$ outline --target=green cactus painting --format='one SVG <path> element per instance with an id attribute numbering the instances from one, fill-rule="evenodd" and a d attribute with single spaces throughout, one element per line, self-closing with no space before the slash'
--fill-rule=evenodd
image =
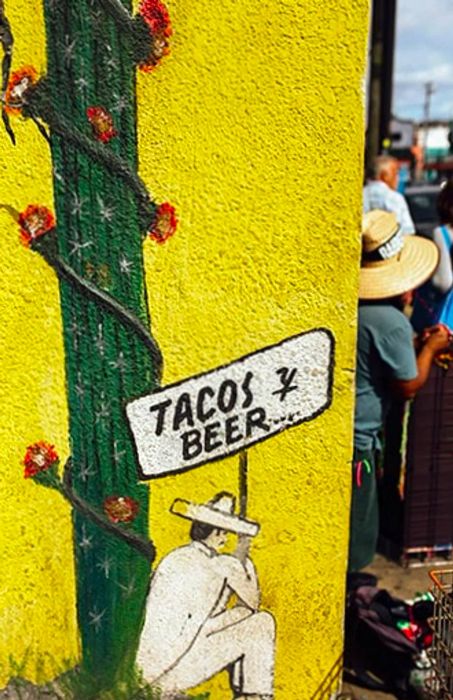
<path id="1" fill-rule="evenodd" d="M 143 0 L 134 18 L 130 0 L 44 0 L 48 63 L 47 76 L 39 78 L 29 66 L 10 76 L 13 38 L 2 2 L 0 28 L 3 47 L 3 121 L 14 142 L 9 115 L 16 112 L 33 120 L 51 147 L 56 223 L 50 211 L 40 206 L 30 206 L 19 217 L 24 242 L 45 258 L 59 276 L 65 353 L 71 456 L 61 481 L 57 471 L 58 460 L 52 446 L 42 442 L 29 447 L 25 461 L 26 475 L 46 486 L 57 488 L 73 504 L 74 538 L 77 587 L 77 611 L 82 651 L 81 671 L 92 681 L 92 695 L 131 678 L 155 549 L 148 540 L 149 490 L 137 482 L 137 463 L 124 412 L 125 401 L 159 386 L 163 358 L 150 333 L 141 243 L 147 233 L 161 244 L 174 230 L 177 220 L 170 204 L 155 205 L 138 175 L 135 74 L 137 66 L 150 72 L 168 51 L 169 15 L 159 0 Z"/>
<path id="2" fill-rule="evenodd" d="M 123 413 L 123 404 L 128 395 L 156 386 L 158 367 L 142 344 L 95 301 L 86 298 L 66 282 L 61 282 L 61 298 L 64 329 L 74 488 L 88 503 L 99 504 L 111 495 L 125 495 L 139 502 L 139 510 L 133 526 L 143 535 L 148 531 L 148 488 L 138 485 L 135 458 Z M 143 273 L 140 211 L 136 196 L 124 181 L 62 134 L 51 137 L 59 251 L 62 259 L 128 307 L 147 325 L 148 321 Z M 55 3 L 49 0 L 45 4 L 48 45 L 48 97 L 53 108 L 74 128 L 85 134 L 91 129 L 87 119 L 87 109 L 99 105 L 113 116 L 118 134 L 104 145 L 135 171 L 137 167 L 134 62 L 130 39 L 116 19 L 108 14 L 101 3 L 85 1 Z M 75 511 L 74 518 L 77 571 L 78 618 L 85 670 L 107 688 L 112 678 L 128 673 L 134 659 L 149 576 L 149 563 L 127 545 L 104 533 Z"/>

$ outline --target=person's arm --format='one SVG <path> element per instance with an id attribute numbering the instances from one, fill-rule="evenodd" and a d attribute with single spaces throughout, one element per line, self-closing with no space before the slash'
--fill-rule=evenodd
<path id="1" fill-rule="evenodd" d="M 234 556 L 225 554 L 219 556 L 219 562 L 224 572 L 227 584 L 230 588 L 246 606 L 253 610 L 257 610 L 260 602 L 260 594 L 257 576 L 252 561 L 248 558 L 243 564 Z"/>
<path id="2" fill-rule="evenodd" d="M 392 384 L 393 392 L 397 398 L 406 400 L 414 397 L 419 389 L 424 385 L 428 378 L 432 363 L 436 354 L 442 350 L 447 349 L 451 341 L 451 335 L 448 329 L 444 326 L 439 324 L 428 331 L 426 338 L 417 357 L 416 363 L 417 369 L 417 376 L 409 380 L 395 379 Z"/>
<path id="3" fill-rule="evenodd" d="M 435 228 L 433 235 L 433 242 L 437 245 L 440 254 L 438 266 L 431 280 L 433 286 L 440 292 L 445 294 L 449 291 L 453 284 L 453 271 L 449 247 L 448 249 L 440 228 Z"/>

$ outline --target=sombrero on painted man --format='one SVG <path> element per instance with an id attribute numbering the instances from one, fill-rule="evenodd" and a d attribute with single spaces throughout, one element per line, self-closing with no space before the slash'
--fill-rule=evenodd
<path id="1" fill-rule="evenodd" d="M 183 499 L 176 499 L 172 505 L 170 511 L 174 514 L 189 520 L 195 521 L 210 525 L 216 528 L 242 535 L 246 535 L 252 537 L 257 535 L 259 531 L 259 524 L 238 516 L 234 513 L 235 505 L 235 500 L 234 495 L 224 492 L 213 499 L 204 504 L 198 504 L 187 501 Z"/>
<path id="2" fill-rule="evenodd" d="M 364 215 L 362 229 L 362 258 L 360 274 L 359 298 L 365 300 L 382 299 L 394 297 L 416 288 L 429 279 L 437 267 L 439 255 L 436 245 L 431 241 L 416 235 L 403 236 L 394 213 L 378 210 L 373 210 Z"/>

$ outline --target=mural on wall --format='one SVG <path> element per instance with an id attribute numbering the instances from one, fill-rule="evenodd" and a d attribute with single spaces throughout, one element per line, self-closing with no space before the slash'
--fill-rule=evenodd
<path id="1" fill-rule="evenodd" d="M 281 432 L 315 418 L 328 408 L 332 399 L 334 340 L 331 331 L 319 327 L 264 348 L 250 348 L 251 355 L 161 389 L 163 357 L 151 332 L 141 245 L 146 235 L 161 246 L 176 232 L 177 214 L 169 202 L 155 203 L 137 173 L 135 69 L 151 73 L 168 53 L 172 30 L 168 12 L 160 0 L 142 0 L 135 16 L 129 0 L 44 0 L 48 67 L 44 77 L 29 65 L 12 72 L 13 36 L 6 16 L 7 4 L 0 0 L 0 38 L 4 50 L 2 120 L 14 144 L 14 116 L 31 120 L 50 145 L 53 167 L 54 209 L 41 203 L 25 203 L 22 212 L 14 212 L 23 244 L 50 264 L 59 280 L 64 342 L 71 456 L 63 466 L 49 435 L 26 448 L 23 475 L 37 484 L 57 491 L 72 505 L 77 589 L 77 615 L 81 644 L 81 661 L 77 673 L 92 697 L 106 689 L 141 683 L 135 676 L 136 664 L 145 680 L 166 697 L 175 697 L 227 668 L 234 697 L 273 698 L 275 620 L 270 611 L 261 610 L 258 578 L 249 549 L 260 528 L 247 514 L 248 472 L 247 450 Z M 239 453 L 239 514 L 235 513 L 236 496 L 223 491 L 204 504 L 192 503 L 189 494 L 171 504 L 171 513 L 190 522 L 190 544 L 182 544 L 163 558 L 150 576 L 157 551 L 148 536 L 149 488 L 139 481 L 158 478 L 176 478 L 177 474 Z M 239 538 L 233 554 L 222 553 L 230 532 Z"/>
<path id="2" fill-rule="evenodd" d="M 179 498 L 172 505 L 171 512 L 192 522 L 190 532 L 191 544 L 179 547 L 163 558 L 152 577 L 137 659 L 145 679 L 171 699 L 180 691 L 190 689 L 227 669 L 234 698 L 264 700 L 273 697 L 275 622 L 271 612 L 259 610 L 260 592 L 256 570 L 249 556 L 251 540 L 258 534 L 259 525 L 247 519 L 248 469 L 247 448 L 321 414 L 331 404 L 334 343 L 331 333 L 324 329 L 317 329 L 286 340 L 221 367 L 130 402 L 126 409 L 135 441 L 142 478 L 154 479 L 183 472 L 241 451 L 239 464 L 240 516 L 235 515 L 235 496 L 222 491 L 205 504 L 195 504 Z M 222 554 L 229 532 L 239 536 L 234 554 Z"/>
<path id="3" fill-rule="evenodd" d="M 249 539 L 257 535 L 259 528 L 258 524 L 234 515 L 235 497 L 223 491 L 205 504 L 194 504 L 178 498 L 172 506 L 172 513 L 193 522 L 190 530 L 191 544 L 172 550 L 159 564 L 152 579 L 146 609 L 146 618 L 141 637 L 137 659 L 146 680 L 168 694 L 194 687 L 220 671 L 228 669 L 234 697 L 271 698 L 273 694 L 275 627 L 274 619 L 269 612 L 259 610 L 260 592 L 256 571 L 247 553 Z M 235 555 L 221 553 L 230 532 L 240 535 Z M 227 607 L 233 595 L 237 603 Z"/>

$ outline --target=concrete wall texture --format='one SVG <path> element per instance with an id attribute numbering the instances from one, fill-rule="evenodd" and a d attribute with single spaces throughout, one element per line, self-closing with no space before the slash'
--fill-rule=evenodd
<path id="1" fill-rule="evenodd" d="M 348 530 L 363 135 L 362 82 L 368 14 L 368 0 L 282 0 L 227 0 L 223 2 L 168 0 L 173 32 L 170 54 L 152 74 L 139 73 L 137 90 L 140 175 L 157 201 L 170 200 L 180 220 L 175 235 L 163 245 L 144 242 L 146 280 L 153 331 L 165 359 L 163 386 L 212 369 L 301 332 L 321 327 L 331 330 L 336 342 L 332 405 L 318 417 L 249 448 L 248 516 L 262 525 L 250 552 L 260 577 L 263 605 L 277 621 L 275 692 L 277 699 L 310 698 L 341 654 L 344 585 Z M 21 464 L 26 446 L 39 440 L 50 440 L 64 458 L 69 454 L 67 397 L 58 282 L 42 258 L 19 243 L 16 223 L 6 209 L 0 207 L 1 323 L 0 528 L 0 687 L 13 674 L 44 682 L 77 660 L 79 653 L 70 507 L 58 494 L 24 479 Z M 187 523 L 168 511 L 177 496 L 202 504 L 221 490 L 238 493 L 238 456 L 151 482 L 150 530 L 159 558 L 187 541 Z M 36 201 L 53 208 L 52 169 L 48 146 L 29 119 L 15 118 L 16 148 L 0 129 L 0 202 L 21 211 Z M 43 9 L 40 0 L 4 0 L 15 36 L 14 67 L 32 63 L 41 75 L 47 70 Z M 201 688 L 217 700 L 228 696 L 227 674 L 218 674 Z"/>

